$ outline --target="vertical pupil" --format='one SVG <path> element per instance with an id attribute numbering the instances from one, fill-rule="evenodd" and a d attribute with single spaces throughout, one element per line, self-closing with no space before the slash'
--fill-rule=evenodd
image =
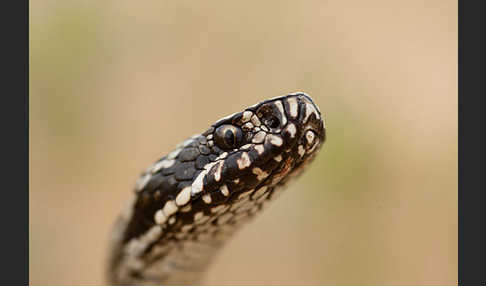
<path id="1" fill-rule="evenodd" d="M 227 130 L 225 133 L 225 140 L 228 146 L 234 146 L 235 142 L 235 138 L 234 134 L 232 130 Z"/>

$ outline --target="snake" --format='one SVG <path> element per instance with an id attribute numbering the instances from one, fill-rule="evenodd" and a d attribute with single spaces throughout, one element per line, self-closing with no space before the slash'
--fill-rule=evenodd
<path id="1" fill-rule="evenodd" d="M 222 247 L 240 227 L 250 221 L 280 194 L 289 181 L 299 176 L 314 159 L 325 141 L 325 124 L 319 109 L 310 96 L 302 92 L 296 92 L 264 100 L 241 111 L 219 119 L 206 130 L 189 138 L 176 146 L 174 150 L 151 165 L 142 173 L 136 183 L 130 199 L 115 221 L 110 242 L 107 275 L 108 285 L 115 286 L 195 286 L 203 283 L 206 270 Z"/>

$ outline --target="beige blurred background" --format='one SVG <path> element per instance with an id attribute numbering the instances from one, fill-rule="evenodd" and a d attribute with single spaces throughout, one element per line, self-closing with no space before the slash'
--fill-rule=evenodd
<path id="1" fill-rule="evenodd" d="M 37 286 L 104 285 L 104 272 L 108 238 L 114 219 L 125 203 L 140 172 L 187 137 L 204 130 L 217 119 L 264 99 L 296 91 L 305 91 L 313 97 L 327 119 L 327 141 L 313 166 L 258 218 L 244 228 L 228 243 L 207 274 L 207 285 L 457 285 L 457 1 L 374 1 L 97 1 L 35 0 L 30 2 L 30 283 Z"/>

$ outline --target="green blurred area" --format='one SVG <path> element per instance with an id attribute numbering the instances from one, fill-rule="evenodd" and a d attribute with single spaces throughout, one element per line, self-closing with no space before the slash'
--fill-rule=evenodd
<path id="1" fill-rule="evenodd" d="M 126 201 L 140 172 L 187 137 L 202 131 L 217 119 L 264 99 L 296 91 L 308 92 L 319 106 L 326 120 L 327 140 L 320 154 L 307 172 L 259 217 L 240 231 L 228 244 L 208 272 L 207 285 L 457 285 L 457 3 L 452 1 L 238 1 L 222 2 L 170 1 L 118 2 L 41 0 L 30 2 L 30 285 L 103 285 L 108 240 L 114 219 Z"/>

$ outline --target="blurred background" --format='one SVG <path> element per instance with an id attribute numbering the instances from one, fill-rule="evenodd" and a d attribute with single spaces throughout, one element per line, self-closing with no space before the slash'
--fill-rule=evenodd
<path id="1" fill-rule="evenodd" d="M 319 106 L 327 121 L 327 141 L 312 167 L 259 217 L 240 231 L 226 246 L 207 273 L 206 285 L 457 285 L 457 0 L 367 1 L 107 1 L 39 0 L 30 2 L 30 283 L 37 286 L 103 285 L 108 241 L 113 222 L 127 200 L 140 173 L 184 139 L 205 129 L 217 119 L 265 99 L 297 91 L 308 92 Z"/>

